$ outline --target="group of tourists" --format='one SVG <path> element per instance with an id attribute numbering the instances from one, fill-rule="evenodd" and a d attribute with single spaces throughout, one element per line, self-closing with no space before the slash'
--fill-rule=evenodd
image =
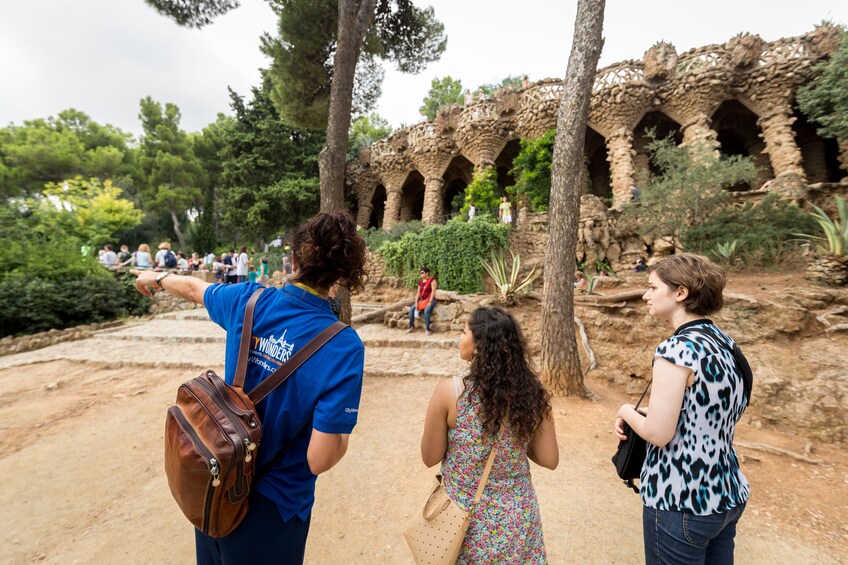
<path id="1" fill-rule="evenodd" d="M 624 440 L 627 426 L 649 443 L 641 475 L 645 561 L 649 564 L 732 564 L 736 526 L 748 500 L 749 488 L 732 445 L 736 425 L 746 406 L 742 377 L 730 351 L 734 341 L 705 317 L 721 309 L 726 274 L 706 257 L 680 253 L 663 259 L 651 268 L 644 298 L 650 315 L 665 322 L 674 334 L 658 345 L 653 356 L 653 379 L 647 409 L 638 410 L 625 403 L 614 416 L 613 433 Z M 452 502 L 473 514 L 456 563 L 547 563 L 539 504 L 531 479 L 529 460 L 551 471 L 559 465 L 559 451 L 550 396 L 528 362 L 528 347 L 516 318 L 498 306 L 483 306 L 472 312 L 459 340 L 458 355 L 469 364 L 466 372 L 437 383 L 424 418 L 420 455 L 425 466 L 441 465 L 441 485 Z M 349 436 L 357 422 L 363 379 L 364 345 L 353 328 L 346 327 L 313 355 L 260 404 L 264 431 L 256 468 L 277 461 L 254 482 L 245 519 L 231 534 L 215 539 L 195 529 L 196 557 L 198 564 L 303 563 L 317 476 L 334 467 L 347 452 Z M 245 391 L 262 381 L 299 348 L 336 321 L 328 298 L 334 285 L 354 291 L 363 287 L 366 248 L 349 213 L 320 213 L 295 231 L 292 248 L 292 276 L 283 288 L 269 288 L 256 300 L 249 343 Z M 226 383 L 234 382 L 245 309 L 257 286 L 252 284 L 228 285 L 167 273 L 136 271 L 138 291 L 148 296 L 160 289 L 206 306 L 211 319 L 226 330 Z M 418 310 L 425 312 L 425 327 L 429 332 L 429 314 L 435 304 L 436 282 L 426 267 L 421 269 L 416 303 L 410 311 L 410 329 Z M 257 349 L 270 342 L 281 343 L 285 356 L 273 356 Z M 473 500 L 485 468 L 490 473 L 478 504 Z M 410 515 L 421 515 L 421 508 L 409 508 Z M 394 457 L 387 445 L 385 458 Z"/>

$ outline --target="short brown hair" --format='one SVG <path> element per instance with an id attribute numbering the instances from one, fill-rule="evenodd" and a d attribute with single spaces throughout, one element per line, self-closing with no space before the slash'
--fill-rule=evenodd
<path id="1" fill-rule="evenodd" d="M 296 228 L 293 239 L 292 253 L 298 267 L 297 280 L 307 285 L 327 288 L 338 282 L 340 286 L 355 292 L 363 287 L 365 274 L 366 244 L 357 231 L 355 221 L 349 213 L 344 211 L 336 211 L 328 213 L 320 213 Z"/>
<path id="2" fill-rule="evenodd" d="M 651 272 L 655 272 L 662 282 L 673 289 L 684 287 L 688 290 L 688 297 L 683 301 L 683 305 L 687 311 L 699 315 L 708 315 L 719 311 L 723 306 L 723 290 L 726 284 L 726 275 L 723 269 L 706 257 L 690 253 L 681 253 L 666 257 L 650 268 Z"/>

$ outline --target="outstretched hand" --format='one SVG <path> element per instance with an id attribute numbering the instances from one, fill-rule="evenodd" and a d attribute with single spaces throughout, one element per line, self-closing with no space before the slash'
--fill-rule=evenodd
<path id="1" fill-rule="evenodd" d="M 149 298 L 152 298 L 155 291 L 161 290 L 161 287 L 156 283 L 155 278 L 158 274 L 153 271 L 130 270 L 130 273 L 138 277 L 135 282 L 136 290 L 141 294 Z"/>

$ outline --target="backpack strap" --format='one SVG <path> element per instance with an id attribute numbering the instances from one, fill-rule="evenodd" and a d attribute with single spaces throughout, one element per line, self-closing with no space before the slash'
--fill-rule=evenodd
<path id="1" fill-rule="evenodd" d="M 335 322 L 324 330 L 298 351 L 286 362 L 247 394 L 256 405 L 278 386 L 284 382 L 288 377 L 326 343 L 342 330 L 348 326 L 341 322 Z"/>
<path id="2" fill-rule="evenodd" d="M 249 343 L 252 331 L 254 309 L 259 297 L 266 288 L 260 286 L 251 296 L 247 304 L 245 311 L 238 355 L 237 366 L 233 386 L 242 389 L 244 388 L 248 358 Z"/>

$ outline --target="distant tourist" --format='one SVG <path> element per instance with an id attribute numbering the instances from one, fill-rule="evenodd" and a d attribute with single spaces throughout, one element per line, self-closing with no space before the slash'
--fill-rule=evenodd
<path id="1" fill-rule="evenodd" d="M 421 443 L 421 458 L 428 467 L 441 463 L 441 480 L 446 494 L 462 508 L 472 508 L 472 518 L 457 560 L 460 564 L 547 564 L 539 505 L 531 477 L 530 460 L 547 469 L 555 470 L 560 459 L 549 394 L 529 365 L 526 343 L 519 325 L 510 313 L 499 307 L 480 307 L 472 313 L 459 341 L 459 356 L 471 365 L 466 373 L 438 383 L 428 406 Z M 493 452 L 493 464 L 479 503 L 474 505 L 475 494 L 488 459 Z"/>
<path id="2" fill-rule="evenodd" d="M 631 202 L 635 204 L 639 204 L 641 197 L 641 190 L 634 185 L 630 187 L 630 192 Z"/>
<path id="3" fill-rule="evenodd" d="M 506 224 L 511 224 L 512 222 L 511 204 L 507 196 L 503 196 L 501 204 L 499 206 L 498 212 L 498 216 L 500 221 Z"/>
<path id="4" fill-rule="evenodd" d="M 119 267 L 129 265 L 132 259 L 132 255 L 129 251 L 129 247 L 126 245 L 121 245 L 120 250 L 117 254 L 117 264 Z"/>
<path id="5" fill-rule="evenodd" d="M 283 260 L 282 267 L 286 279 L 291 276 L 292 272 L 292 265 L 290 261 L 288 256 L 283 256 Z"/>
<path id="6" fill-rule="evenodd" d="M 222 262 L 224 266 L 226 278 L 225 279 L 226 283 L 231 284 L 237 282 L 235 271 L 236 267 L 235 262 L 235 249 L 230 249 L 228 253 L 222 256 Z"/>
<path id="7" fill-rule="evenodd" d="M 149 269 L 153 267 L 153 260 L 151 256 L 151 251 L 149 245 L 145 243 L 139 244 L 139 246 L 137 251 L 133 253 L 133 266 L 134 266 L 140 269 Z"/>
<path id="8" fill-rule="evenodd" d="M 108 267 L 114 267 L 117 261 L 117 256 L 113 249 L 111 245 L 108 244 L 104 246 L 102 254 L 99 255 L 99 260 L 101 265 Z"/>
<path id="9" fill-rule="evenodd" d="M 236 282 L 240 283 L 247 282 L 249 269 L 250 260 L 248 255 L 246 246 L 242 246 L 239 254 L 236 259 L 236 269 L 235 273 L 237 278 Z"/>
<path id="10" fill-rule="evenodd" d="M 157 268 L 161 269 L 172 268 L 167 265 L 172 262 L 172 261 L 170 256 L 174 254 L 171 250 L 171 246 L 169 242 L 162 242 L 159 246 L 158 250 L 154 258 Z M 174 260 L 172 266 L 176 265 Z"/>
<path id="11" fill-rule="evenodd" d="M 644 297 L 649 314 L 674 329 L 674 334 L 659 345 L 654 352 L 652 387 L 647 414 L 637 412 L 631 404 L 623 404 L 616 415 L 614 431 L 618 439 L 624 439 L 624 422 L 649 445 L 640 477 L 646 564 L 650 565 L 664 563 L 732 564 L 737 523 L 749 498 L 749 485 L 739 466 L 739 460 L 733 448 L 735 428 L 747 405 L 745 378 L 733 355 L 734 341 L 706 317 L 722 309 L 726 275 L 721 268 L 705 257 L 684 253 L 666 257 L 652 267 Z"/>
<path id="12" fill-rule="evenodd" d="M 575 275 L 574 288 L 577 289 L 587 289 L 587 284 L 586 279 L 584 273 L 581 271 L 576 271 Z"/>
<path id="13" fill-rule="evenodd" d="M 268 260 L 265 256 L 260 259 L 260 263 L 257 270 L 258 276 L 256 281 L 260 284 L 266 285 L 270 282 L 269 265 Z"/>
<path id="14" fill-rule="evenodd" d="M 418 290 L 415 302 L 409 309 L 409 326 L 406 332 L 411 332 L 414 330 L 415 318 L 419 316 L 419 312 L 423 312 L 425 324 L 425 333 L 430 336 L 430 321 L 432 312 L 436 305 L 436 291 L 438 286 L 434 277 L 430 276 L 430 270 L 427 266 L 420 268 L 419 275 Z"/>
<path id="15" fill-rule="evenodd" d="M 636 263 L 633 269 L 633 272 L 638 273 L 646 272 L 648 269 L 644 259 L 640 257 L 636 261 Z"/>
<path id="16" fill-rule="evenodd" d="M 189 262 L 186 257 L 186 254 L 182 251 L 177 252 L 177 263 L 176 268 L 181 271 L 186 271 L 190 270 Z"/>
<path id="17" fill-rule="evenodd" d="M 529 83 L 529 79 L 528 75 L 524 75 L 522 79 L 521 86 L 522 89 L 526 89 L 527 88 Z"/>
<path id="18" fill-rule="evenodd" d="M 474 102 L 474 96 L 469 89 L 466 89 L 464 96 L 464 104 L 465 106 L 469 106 L 473 104 Z"/>
<path id="19" fill-rule="evenodd" d="M 471 202 L 469 207 L 468 214 L 468 222 L 472 221 L 475 217 L 476 213 L 476 208 L 474 202 Z"/>

